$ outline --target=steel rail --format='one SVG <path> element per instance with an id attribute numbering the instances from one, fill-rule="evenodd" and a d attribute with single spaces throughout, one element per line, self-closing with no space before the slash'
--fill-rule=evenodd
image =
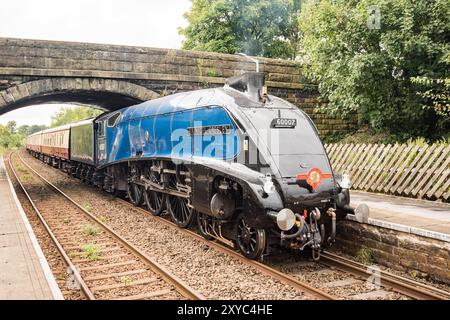
<path id="1" fill-rule="evenodd" d="M 105 224 L 94 216 L 61 190 L 36 171 L 18 154 L 18 156 L 22 163 L 54 190 L 65 198 L 83 212 L 89 218 L 99 225 L 134 254 L 149 266 L 154 272 L 158 274 L 168 283 L 174 286 L 180 294 L 182 294 L 185 298 L 193 300 L 207 300 L 203 295 L 192 288 L 181 279 L 167 270 L 153 259 L 137 248 L 110 228 Z M 31 198 L 28 199 L 32 202 Z"/>
<path id="2" fill-rule="evenodd" d="M 405 295 L 411 298 L 419 300 L 446 300 L 450 299 L 450 293 L 445 291 L 422 283 L 381 270 L 380 271 L 380 284 L 384 287 L 390 288 L 397 292 Z M 319 262 L 329 266 L 334 267 L 342 271 L 353 274 L 355 276 L 361 278 L 367 278 L 374 275 L 373 271 L 369 270 L 368 266 L 337 255 L 326 251 L 321 254 L 321 259 Z"/>
<path id="3" fill-rule="evenodd" d="M 335 300 L 335 297 L 319 289 L 313 287 L 308 284 L 257 261 L 251 260 L 243 256 L 228 246 L 223 244 L 217 240 L 207 240 L 200 235 L 188 229 L 179 228 L 175 223 L 158 216 L 151 215 L 151 212 L 142 208 L 137 207 L 123 199 L 119 198 L 115 199 L 125 205 L 145 214 L 171 227 L 184 234 L 194 238 L 203 244 L 220 252 L 231 256 L 237 259 L 241 262 L 256 269 L 266 275 L 270 276 L 284 284 L 291 286 L 300 291 L 305 292 L 321 300 Z"/>

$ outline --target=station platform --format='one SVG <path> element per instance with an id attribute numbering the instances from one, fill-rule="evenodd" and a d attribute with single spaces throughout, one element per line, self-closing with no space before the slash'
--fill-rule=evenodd
<path id="1" fill-rule="evenodd" d="M 5 168 L 4 160 L 0 155 L 0 300 L 62 300 L 63 297 L 54 277 L 39 245 L 29 222 L 18 200 Z"/>
<path id="2" fill-rule="evenodd" d="M 443 241 L 450 242 L 450 204 L 395 196 L 355 191 L 351 191 L 351 201 L 350 205 L 354 207 L 361 203 L 367 204 L 370 209 L 369 219 L 368 224 L 413 234 Z M 355 215 L 348 215 L 348 219 L 352 220 L 356 220 Z"/>

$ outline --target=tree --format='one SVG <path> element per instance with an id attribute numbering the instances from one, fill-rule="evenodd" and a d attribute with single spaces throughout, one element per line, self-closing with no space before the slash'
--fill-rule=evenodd
<path id="1" fill-rule="evenodd" d="M 20 129 L 16 129 L 16 125 L 17 125 L 15 121 L 10 121 L 5 125 L 0 125 L 0 152 L 4 149 L 16 148 L 17 147 L 23 146 L 25 136 L 17 131 Z"/>
<path id="2" fill-rule="evenodd" d="M 19 127 L 18 126 L 17 131 L 18 133 L 26 137 L 36 132 L 41 131 L 47 129 L 47 126 L 45 125 L 23 125 Z"/>
<path id="3" fill-rule="evenodd" d="M 299 21 L 301 33 L 301 54 L 306 74 L 319 83 L 320 94 L 329 102 L 323 109 L 330 113 L 344 115 L 358 111 L 364 122 L 379 130 L 389 130 L 405 137 L 421 135 L 431 138 L 448 130 L 446 117 L 437 114 L 435 108 L 423 108 L 424 100 L 418 94 L 417 84 L 413 82 L 416 77 L 447 78 L 449 67 L 448 60 L 450 25 L 448 0 L 381 0 L 374 2 L 370 0 L 331 0 L 313 1 L 303 3 Z"/>
<path id="4" fill-rule="evenodd" d="M 12 134 L 16 132 L 16 129 L 17 125 L 16 121 L 8 121 L 6 126 L 8 131 Z"/>
<path id="5" fill-rule="evenodd" d="M 65 107 L 60 110 L 52 116 L 51 127 L 56 127 L 58 126 L 75 122 L 90 118 L 96 117 L 104 112 L 100 110 L 82 106 L 78 106 L 76 107 Z"/>
<path id="6" fill-rule="evenodd" d="M 241 52 L 251 55 L 275 58 L 285 58 L 294 59 L 296 55 L 298 38 L 297 12 L 300 7 L 300 0 L 192 0 L 192 9 L 184 15 L 189 24 L 186 28 L 179 29 L 179 33 L 186 37 L 182 47 L 189 50 L 210 51 L 230 54 Z"/>

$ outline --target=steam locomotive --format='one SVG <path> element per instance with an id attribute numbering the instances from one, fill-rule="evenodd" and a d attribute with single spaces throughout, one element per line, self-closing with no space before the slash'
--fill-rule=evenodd
<path id="1" fill-rule="evenodd" d="M 320 257 L 321 248 L 334 242 L 336 231 L 336 219 L 355 211 L 350 207 L 349 178 L 333 174 L 331 166 L 314 124 L 307 115 L 289 102 L 268 94 L 263 73 L 251 72 L 227 80 L 224 87 L 175 94 L 103 114 L 96 118 L 35 133 L 27 138 L 27 149 L 34 156 L 108 192 L 125 196 L 136 206 L 145 205 L 155 216 L 167 212 L 178 226 L 184 228 L 196 223 L 201 234 L 208 239 L 219 239 L 233 244 L 249 259 L 258 259 L 268 253 L 273 244 L 280 244 L 299 251 L 309 247 L 315 260 Z"/>

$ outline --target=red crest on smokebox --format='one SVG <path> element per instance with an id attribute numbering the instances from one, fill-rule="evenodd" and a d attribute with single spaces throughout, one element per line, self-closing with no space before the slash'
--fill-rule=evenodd
<path id="1" fill-rule="evenodd" d="M 323 180 L 332 178 L 332 174 L 326 173 L 321 173 L 320 169 L 316 168 L 312 168 L 305 174 L 299 174 L 296 176 L 296 180 L 306 180 L 307 183 L 312 187 L 315 192 L 322 181 Z"/>

